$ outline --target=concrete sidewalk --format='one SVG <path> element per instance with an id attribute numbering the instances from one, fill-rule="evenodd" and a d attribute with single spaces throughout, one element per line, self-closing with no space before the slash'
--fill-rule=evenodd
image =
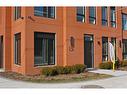
<path id="1" fill-rule="evenodd" d="M 127 72 L 125 71 L 119 71 L 113 72 L 109 70 L 93 70 L 95 71 L 91 71 L 89 72 L 104 73 L 108 74 L 107 73 L 111 75 L 111 74 L 115 76 L 115 77 L 104 79 L 96 80 L 88 81 L 84 81 L 72 83 L 31 83 L 27 82 L 19 81 L 12 80 L 1 77 L 0 78 L 0 88 L 81 88 L 81 86 L 91 85 L 95 85 L 100 86 L 106 88 L 127 88 Z M 118 72 L 118 76 L 117 74 Z"/>
<path id="2" fill-rule="evenodd" d="M 112 70 L 99 69 L 95 70 L 89 71 L 90 72 L 102 74 L 106 74 L 118 77 L 120 76 L 124 76 L 127 75 L 127 71 L 115 70 L 115 72 Z"/>

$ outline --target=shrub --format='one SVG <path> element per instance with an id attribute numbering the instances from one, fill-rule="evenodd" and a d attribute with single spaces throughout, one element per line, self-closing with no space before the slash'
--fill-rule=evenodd
<path id="1" fill-rule="evenodd" d="M 77 64 L 73 66 L 73 72 L 78 74 L 84 72 L 84 71 L 86 68 L 86 66 L 81 64 Z"/>
<path id="2" fill-rule="evenodd" d="M 58 74 L 64 74 L 64 67 L 62 66 L 55 66 L 55 67 L 58 72 Z"/>
<path id="3" fill-rule="evenodd" d="M 121 60 L 121 66 L 123 67 L 127 66 L 127 60 L 123 60 L 122 62 Z"/>
<path id="4" fill-rule="evenodd" d="M 52 67 L 46 67 L 42 69 L 42 74 L 46 76 L 53 76 L 58 75 L 58 72 L 56 68 Z"/>
<path id="5" fill-rule="evenodd" d="M 101 69 L 112 69 L 113 65 L 112 62 L 104 62 L 100 64 L 99 67 Z"/>
<path id="6" fill-rule="evenodd" d="M 77 73 L 78 74 L 84 72 L 84 69 L 86 69 L 86 66 L 85 65 L 77 64 L 78 65 L 68 66 L 62 67 L 62 66 L 48 67 L 46 67 L 42 68 L 42 74 L 46 76 L 54 76 L 60 74 L 66 74 Z"/>
<path id="7" fill-rule="evenodd" d="M 68 74 L 73 73 L 73 67 L 71 66 L 65 66 L 63 71 L 65 72 L 62 74 Z"/>

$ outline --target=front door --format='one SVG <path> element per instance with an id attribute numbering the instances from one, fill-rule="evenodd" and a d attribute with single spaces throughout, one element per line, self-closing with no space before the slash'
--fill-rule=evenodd
<path id="1" fill-rule="evenodd" d="M 0 69 L 3 68 L 3 36 L 0 36 Z"/>
<path id="2" fill-rule="evenodd" d="M 93 68 L 94 62 L 93 64 L 94 60 L 93 62 L 94 58 L 93 51 L 94 51 L 93 42 L 93 36 L 89 35 L 85 35 L 84 40 L 84 63 L 87 67 L 88 68 Z"/>

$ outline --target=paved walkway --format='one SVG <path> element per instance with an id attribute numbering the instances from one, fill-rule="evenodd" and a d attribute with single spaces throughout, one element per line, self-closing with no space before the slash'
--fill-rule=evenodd
<path id="1" fill-rule="evenodd" d="M 114 71 L 110 70 L 98 69 L 99 70 L 88 71 L 90 72 L 103 74 L 106 74 L 118 77 L 119 76 L 126 76 L 127 75 L 127 71 L 116 70 Z"/>
<path id="2" fill-rule="evenodd" d="M 127 72 L 120 71 L 112 72 L 113 71 L 101 70 L 93 70 L 95 71 L 91 71 L 89 72 L 103 73 L 107 73 L 115 75 L 115 77 L 104 79 L 89 81 L 85 81 L 73 83 L 33 83 L 18 81 L 7 79 L 0 77 L 0 87 L 3 88 L 81 88 L 81 86 L 88 85 L 96 85 L 106 88 L 127 88 Z M 119 76 L 116 75 L 116 72 L 118 72 L 118 74 Z"/>

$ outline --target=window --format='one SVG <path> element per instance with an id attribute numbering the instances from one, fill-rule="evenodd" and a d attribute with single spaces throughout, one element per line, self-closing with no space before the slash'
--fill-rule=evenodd
<path id="1" fill-rule="evenodd" d="M 89 7 L 89 22 L 92 24 L 96 24 L 96 7 Z"/>
<path id="2" fill-rule="evenodd" d="M 15 51 L 15 64 L 20 65 L 21 63 L 21 33 L 17 33 L 19 34 L 15 34 L 15 49 L 14 47 Z"/>
<path id="3" fill-rule="evenodd" d="M 48 18 L 55 18 L 55 7 L 34 7 L 34 15 L 36 16 L 40 16 Z"/>
<path id="4" fill-rule="evenodd" d="M 127 30 L 127 14 L 122 14 L 122 28 L 123 30 Z"/>
<path id="5" fill-rule="evenodd" d="M 123 42 L 123 59 L 127 59 L 127 39 L 124 39 Z"/>
<path id="6" fill-rule="evenodd" d="M 15 7 L 14 12 L 14 19 L 16 20 L 20 18 L 21 18 L 21 7 Z"/>
<path id="7" fill-rule="evenodd" d="M 102 37 L 102 61 L 108 61 L 108 38 L 106 37 Z"/>
<path id="8" fill-rule="evenodd" d="M 50 65 L 54 65 L 55 63 L 55 34 L 51 33 L 41 33 L 35 32 L 34 37 L 34 65 L 37 66 Z"/>
<path id="9" fill-rule="evenodd" d="M 103 26 L 107 26 L 108 25 L 107 16 L 107 7 L 102 7 L 102 24 Z"/>
<path id="10" fill-rule="evenodd" d="M 77 7 L 77 21 L 81 22 L 85 22 L 85 7 Z"/>
<path id="11" fill-rule="evenodd" d="M 111 27 L 116 27 L 116 16 L 115 7 L 110 7 L 110 15 L 111 13 L 110 21 Z"/>

